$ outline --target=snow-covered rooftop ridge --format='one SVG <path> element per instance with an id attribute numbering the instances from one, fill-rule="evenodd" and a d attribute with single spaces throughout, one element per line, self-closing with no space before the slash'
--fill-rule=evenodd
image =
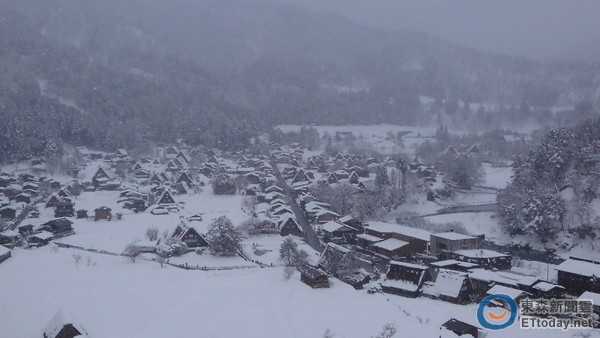
<path id="1" fill-rule="evenodd" d="M 328 232 L 330 233 L 335 231 L 346 227 L 346 225 L 340 223 L 334 220 L 330 221 L 329 221 L 322 225 L 323 232 L 324 231 Z"/>
<path id="2" fill-rule="evenodd" d="M 600 264 L 596 264 L 589 262 L 572 259 L 568 259 L 556 267 L 556 270 L 585 276 L 589 277 L 596 276 L 600 276 Z"/>
<path id="3" fill-rule="evenodd" d="M 591 300 L 594 305 L 599 306 L 600 306 L 600 294 L 588 291 L 586 291 L 577 298 L 580 300 Z"/>
<path id="4" fill-rule="evenodd" d="M 516 289 L 500 285 L 496 285 L 494 286 L 486 292 L 491 295 L 500 294 L 504 294 L 509 296 L 514 299 L 518 297 L 523 294 L 528 294 L 528 293 L 519 289 Z"/>
<path id="5" fill-rule="evenodd" d="M 49 338 L 55 338 L 62 329 L 66 324 L 71 324 L 75 329 L 81 333 L 81 337 L 87 336 L 86 331 L 77 323 L 71 320 L 63 314 L 63 312 L 59 309 L 54 315 L 45 327 L 43 332 L 45 336 Z"/>
<path id="6" fill-rule="evenodd" d="M 352 251 L 351 250 L 334 243 L 330 243 L 332 242 L 326 244 L 328 245 L 328 246 L 336 250 L 344 253 L 348 253 Z"/>
<path id="7" fill-rule="evenodd" d="M 384 281 L 381 285 L 385 287 L 389 287 L 413 292 L 418 290 L 419 286 L 419 285 L 414 283 L 402 280 L 391 280 L 387 279 L 389 280 Z"/>
<path id="8" fill-rule="evenodd" d="M 379 242 L 384 240 L 378 237 L 366 234 L 360 234 L 356 237 L 365 240 L 369 242 Z"/>
<path id="9" fill-rule="evenodd" d="M 513 272 L 505 271 L 494 271 L 482 269 L 474 269 L 469 275 L 471 279 L 474 279 L 493 282 L 497 282 L 509 285 L 517 286 L 522 285 L 531 286 L 540 280 L 536 277 L 518 274 Z"/>
<path id="10" fill-rule="evenodd" d="M 543 281 L 541 281 L 539 282 L 533 286 L 534 289 L 546 292 L 551 290 L 554 288 L 559 288 L 564 289 L 564 287 L 559 285 L 558 285 Z"/>
<path id="11" fill-rule="evenodd" d="M 438 238 L 442 238 L 450 240 L 454 240 L 473 239 L 477 237 L 475 237 L 458 233 L 454 232 L 442 232 L 444 233 L 439 233 L 433 234 L 431 235 L 438 237 Z"/>
<path id="12" fill-rule="evenodd" d="M 0 246 L 0 256 L 2 256 L 11 251 L 10 249 L 1 245 Z"/>
<path id="13" fill-rule="evenodd" d="M 424 270 L 427 269 L 427 266 L 419 264 L 410 263 L 398 261 L 391 260 L 393 261 L 390 261 L 390 265 L 395 265 L 407 267 L 412 268 L 420 269 Z"/>
<path id="14" fill-rule="evenodd" d="M 504 254 L 490 250 L 484 249 L 465 249 L 463 250 L 459 250 L 455 251 L 455 253 L 466 257 L 475 258 L 491 258 L 504 257 L 508 255 Z"/>
<path id="15" fill-rule="evenodd" d="M 378 242 L 372 245 L 375 247 L 381 248 L 385 250 L 392 251 L 403 247 L 409 244 L 408 242 L 400 240 L 394 238 L 391 238 Z"/>
<path id="16" fill-rule="evenodd" d="M 430 240 L 431 233 L 425 230 L 411 227 L 398 224 L 379 222 L 368 222 L 367 227 L 375 231 L 382 232 L 392 232 L 416 238 L 426 241 Z"/>
<path id="17" fill-rule="evenodd" d="M 467 273 L 461 272 L 445 269 L 440 269 L 435 281 L 436 282 L 425 282 L 423 289 L 423 293 L 428 295 L 437 296 L 444 295 L 442 296 L 457 297 L 459 294 L 461 289 L 464 282 L 465 278 L 467 278 Z"/>

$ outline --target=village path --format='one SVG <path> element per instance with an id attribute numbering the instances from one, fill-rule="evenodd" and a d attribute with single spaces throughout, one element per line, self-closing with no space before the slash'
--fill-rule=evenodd
<path id="1" fill-rule="evenodd" d="M 26 205 L 24 209 L 21 212 L 15 219 L 8 227 L 8 230 L 14 230 L 19 226 L 21 222 L 25 220 L 29 214 L 34 208 L 35 204 L 39 203 L 42 199 L 41 197 L 40 197 Z"/>
<path id="2" fill-rule="evenodd" d="M 323 251 L 324 247 L 313 228 L 309 223 L 304 213 L 301 208 L 298 204 L 295 199 L 292 191 L 285 181 L 278 168 L 274 160 L 271 158 L 271 164 L 274 170 L 275 175 L 278 181 L 280 186 L 283 190 L 287 200 L 288 205 L 289 205 L 294 213 L 299 224 L 302 228 L 305 240 L 308 245 L 319 253 Z"/>

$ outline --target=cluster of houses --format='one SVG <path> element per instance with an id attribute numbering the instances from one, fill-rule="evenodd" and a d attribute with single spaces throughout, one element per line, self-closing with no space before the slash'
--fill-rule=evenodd
<path id="1" fill-rule="evenodd" d="M 483 248 L 484 237 L 464 235 L 453 231 L 440 233 L 431 233 L 424 230 L 396 224 L 377 222 L 362 223 L 349 216 L 325 223 L 322 227 L 325 233 L 323 239 L 328 243 L 315 270 L 307 270 L 311 273 L 303 277 L 303 281 L 314 287 L 327 287 L 323 281 L 329 274 L 325 262 L 335 255 L 338 259 L 350 253 L 364 257 L 379 257 L 388 263 L 385 278 L 379 285 L 382 292 L 411 298 L 424 297 L 459 304 L 466 304 L 480 301 L 487 296 L 504 293 L 517 301 L 527 298 L 571 298 L 600 300 L 600 261 L 576 257 L 572 257 L 557 266 L 558 279 L 556 284 L 539 277 L 528 275 L 511 270 L 512 256 Z M 476 325 L 463 322 L 453 318 L 442 325 L 442 329 L 461 335 L 481 336 L 481 328 Z M 361 288 L 368 280 L 361 282 L 341 279 L 357 288 Z M 594 313 L 600 315 L 600 306 L 594 306 Z M 378 260 L 371 260 L 375 265 Z"/>
<path id="2" fill-rule="evenodd" d="M 213 185 L 214 193 L 241 194 L 256 199 L 255 217 L 269 225 L 268 230 L 286 235 L 302 236 L 302 232 L 297 220 L 286 201 L 283 190 L 277 183 L 269 156 L 249 156 L 243 153 L 222 155 L 218 150 L 212 149 L 170 146 L 157 150 L 156 158 L 145 158 L 132 159 L 125 148 L 113 153 L 95 153 L 82 146 L 76 149 L 76 156 L 82 164 L 70 173 L 76 177 L 82 170 L 89 170 L 92 165 L 98 166 L 88 180 L 73 180 L 66 184 L 44 177 L 43 160 L 36 164 L 41 168 L 33 173 L 14 174 L 0 173 L 0 218 L 3 222 L 0 226 L 0 244 L 10 248 L 19 245 L 42 246 L 54 239 L 74 234 L 71 218 L 111 221 L 115 216 L 111 208 L 101 205 L 92 210 L 76 209 L 76 198 L 81 192 L 118 191 L 117 203 L 121 208 L 139 212 L 148 212 L 154 215 L 161 215 L 179 211 L 183 203 L 177 201 L 179 195 L 201 192 L 209 180 L 219 180 L 224 183 L 217 187 Z M 39 208 L 51 209 L 55 218 L 43 224 L 30 220 L 40 216 Z M 199 214 L 190 218 L 202 218 Z"/>

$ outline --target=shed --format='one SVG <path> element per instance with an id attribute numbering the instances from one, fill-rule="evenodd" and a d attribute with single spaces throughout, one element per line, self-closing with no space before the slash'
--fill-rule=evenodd
<path id="1" fill-rule="evenodd" d="M 0 263 L 1 263 L 11 257 L 11 250 L 1 245 L 0 246 Z"/>
<path id="2" fill-rule="evenodd" d="M 94 219 L 96 221 L 105 219 L 106 220 L 111 221 L 112 217 L 111 209 L 105 206 L 101 206 L 103 207 L 97 208 L 94 210 L 95 214 Z"/>
<path id="3" fill-rule="evenodd" d="M 441 337 L 448 337 L 442 331 L 449 331 L 460 337 L 464 337 L 471 336 L 474 338 L 480 338 L 480 328 L 471 324 L 453 318 L 452 318 L 441 325 L 440 330 L 442 330 Z"/>
<path id="4" fill-rule="evenodd" d="M 301 281 L 314 289 L 319 288 L 329 288 L 329 281 L 327 275 L 321 270 L 315 267 L 308 265 L 304 265 L 297 268 L 301 274 Z"/>
<path id="5" fill-rule="evenodd" d="M 62 311 L 58 310 L 44 329 L 43 336 L 45 338 L 64 338 L 87 337 L 88 335 L 87 333 L 80 324 L 68 319 L 63 315 Z"/>

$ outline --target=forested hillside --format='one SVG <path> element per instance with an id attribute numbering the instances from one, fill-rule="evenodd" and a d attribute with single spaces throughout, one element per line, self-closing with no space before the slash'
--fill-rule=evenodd
<path id="1" fill-rule="evenodd" d="M 550 240 L 563 230 L 575 233 L 583 238 L 587 237 L 596 238 L 600 227 L 600 119 L 585 122 L 573 128 L 551 129 L 543 138 L 538 146 L 531 150 L 527 156 L 516 158 L 513 164 L 514 174 L 511 184 L 498 194 L 499 214 L 506 230 L 513 234 L 533 234 L 543 241 Z"/>
<path id="2" fill-rule="evenodd" d="M 234 0 L 216 1 L 175 0 L 89 1 L 67 0 L 6 0 L 0 8 L 0 68 L 6 76 L 0 78 L 3 98 L 0 113 L 3 124 L 0 160 L 12 160 L 41 154 L 48 140 L 112 149 L 119 147 L 141 147 L 149 141 L 164 142 L 181 139 L 190 144 L 202 143 L 227 149 L 241 148 L 248 145 L 252 136 L 276 123 L 358 124 L 391 123 L 414 125 L 438 125 L 443 123 L 453 128 L 476 130 L 533 125 L 563 125 L 597 115 L 600 82 L 600 66 L 592 64 L 546 64 L 520 58 L 489 54 L 450 44 L 430 36 L 408 32 L 391 33 L 369 29 L 337 16 L 312 12 L 271 2 Z"/>

